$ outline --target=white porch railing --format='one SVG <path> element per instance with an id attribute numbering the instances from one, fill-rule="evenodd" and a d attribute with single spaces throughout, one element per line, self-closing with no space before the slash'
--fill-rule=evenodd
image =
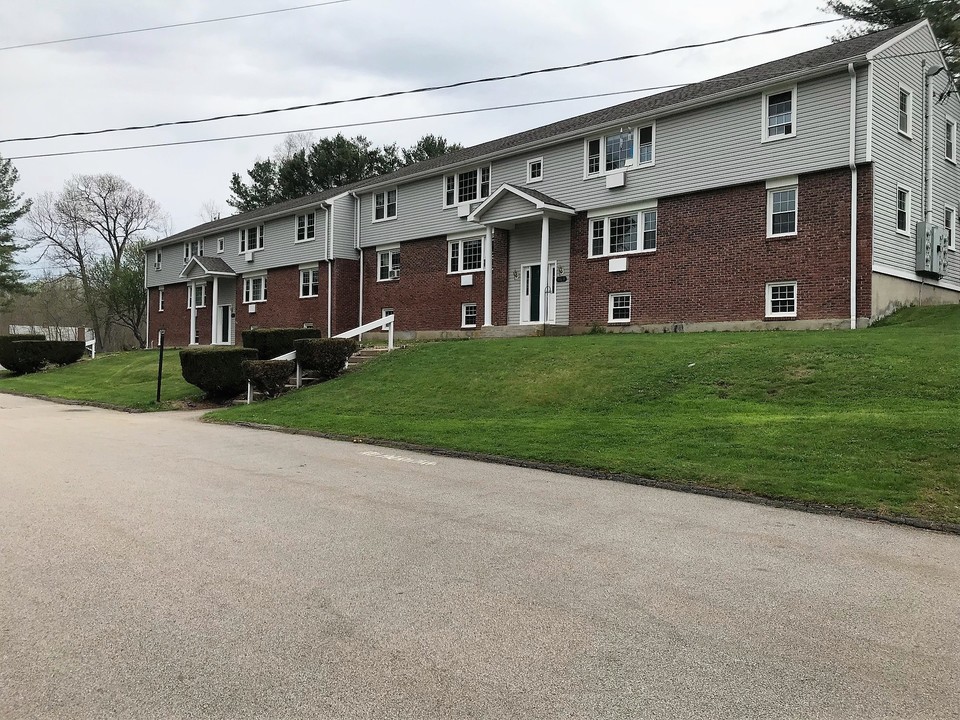
<path id="1" fill-rule="evenodd" d="M 389 315 L 335 336 L 334 339 L 348 339 L 356 337 L 364 333 L 386 328 L 388 333 L 388 352 L 394 349 L 394 315 Z M 272 359 L 275 360 L 291 360 L 296 362 L 296 388 L 302 388 L 302 370 L 295 350 Z M 246 404 L 251 404 L 253 400 L 253 389 L 252 382 L 248 380 Z"/>
<path id="2" fill-rule="evenodd" d="M 96 355 L 96 339 L 94 339 L 85 341 L 85 350 L 89 351 L 91 355 L 91 359 L 95 359 Z"/>

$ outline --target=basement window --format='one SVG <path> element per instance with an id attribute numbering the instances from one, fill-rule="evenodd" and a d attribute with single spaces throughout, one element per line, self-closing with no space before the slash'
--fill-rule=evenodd
<path id="1" fill-rule="evenodd" d="M 766 288 L 766 318 L 795 318 L 797 314 L 797 282 L 779 282 L 777 283 L 767 283 Z"/>
<path id="2" fill-rule="evenodd" d="M 462 306 L 462 328 L 475 328 L 477 325 L 477 303 L 464 303 Z"/>
<path id="3" fill-rule="evenodd" d="M 608 318 L 608 323 L 628 323 L 631 318 L 631 293 L 614 293 L 609 295 Z"/>

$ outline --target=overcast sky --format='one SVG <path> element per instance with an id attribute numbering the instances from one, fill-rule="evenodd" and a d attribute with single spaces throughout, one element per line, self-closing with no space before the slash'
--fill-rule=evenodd
<path id="1" fill-rule="evenodd" d="M 256 110 L 426 86 L 640 52 L 828 18 L 819 0 L 726 1 L 548 0 L 350 0 L 341 4 L 258 17 L 69 43 L 0 51 L 0 139 L 157 122 Z M 826 44 L 843 25 L 839 23 L 695 50 L 678 52 L 588 68 L 431 93 L 199 125 L 80 138 L 0 144 L 3 157 L 252 133 L 283 131 L 697 81 Z M 17 189 L 31 197 L 45 191 L 58 191 L 71 175 L 108 172 L 124 177 L 156 199 L 170 215 L 173 233 L 201 223 L 201 204 L 213 200 L 225 215 L 233 212 L 226 202 L 230 173 L 246 171 L 256 158 L 270 155 L 282 136 L 166 148 L 13 161 L 22 176 Z M 172 3 L 167 0 L 0 0 L 0 46 L 213 18 L 307 4 L 308 0 L 200 0 Z M 637 97 L 627 96 L 344 129 L 346 135 L 364 134 L 375 143 L 411 144 L 427 132 L 469 145 Z"/>

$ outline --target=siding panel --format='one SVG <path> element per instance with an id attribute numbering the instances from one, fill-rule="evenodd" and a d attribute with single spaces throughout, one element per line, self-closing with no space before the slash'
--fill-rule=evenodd
<path id="1" fill-rule="evenodd" d="M 521 266 L 528 264 L 539 264 L 542 228 L 541 222 L 519 224 L 510 234 L 508 285 L 508 325 L 520 325 L 521 284 L 522 280 Z M 551 220 L 550 229 L 549 261 L 556 262 L 568 273 L 570 264 L 570 222 Z M 556 324 L 569 325 L 569 283 L 558 283 L 556 287 Z"/>

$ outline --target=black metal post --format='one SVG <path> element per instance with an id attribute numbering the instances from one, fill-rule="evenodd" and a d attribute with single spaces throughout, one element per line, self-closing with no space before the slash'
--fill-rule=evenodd
<path id="1" fill-rule="evenodd" d="M 158 367 L 157 386 L 156 401 L 159 405 L 161 397 L 162 375 L 165 334 L 165 330 L 159 330 L 159 358 Z"/>

